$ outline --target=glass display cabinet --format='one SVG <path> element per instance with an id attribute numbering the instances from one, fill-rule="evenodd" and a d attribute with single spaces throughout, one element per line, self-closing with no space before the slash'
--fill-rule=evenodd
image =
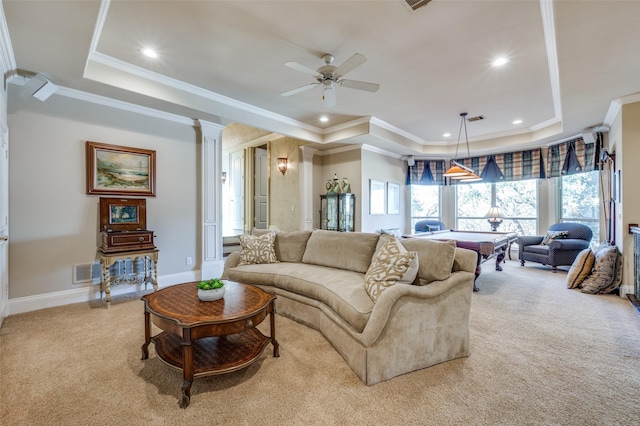
<path id="1" fill-rule="evenodd" d="M 330 193 L 325 195 L 321 195 L 320 224 L 321 229 L 344 232 L 353 232 L 355 227 L 355 195 L 351 193 Z"/>

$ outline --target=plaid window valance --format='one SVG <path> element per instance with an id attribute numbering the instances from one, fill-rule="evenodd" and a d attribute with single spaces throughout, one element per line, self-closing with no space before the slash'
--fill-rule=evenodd
<path id="1" fill-rule="evenodd" d="M 598 142 L 589 143 L 585 143 L 582 137 L 558 144 L 549 147 L 547 153 L 547 162 L 548 166 L 547 177 L 556 177 L 578 173 L 593 171 L 597 169 L 597 164 L 596 159 L 599 154 L 599 143 L 600 139 L 598 136 Z"/>
<path id="2" fill-rule="evenodd" d="M 445 160 L 415 160 L 414 166 L 408 166 L 408 170 L 406 182 L 407 185 L 445 185 L 445 179 L 443 175 L 445 171 Z"/>
<path id="3" fill-rule="evenodd" d="M 545 178 L 545 172 L 544 163 L 542 157 L 542 150 L 539 148 L 536 149 L 490 155 L 463 159 L 455 161 L 461 164 L 472 169 L 483 178 L 483 182 L 493 182 L 516 181 L 530 179 Z M 456 183 L 458 181 L 451 179 L 452 183 Z"/>

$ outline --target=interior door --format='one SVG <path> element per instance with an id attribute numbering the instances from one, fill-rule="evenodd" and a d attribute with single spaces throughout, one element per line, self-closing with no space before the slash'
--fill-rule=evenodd
<path id="1" fill-rule="evenodd" d="M 268 165 L 267 150 L 263 148 L 255 148 L 254 177 L 254 200 L 255 204 L 254 215 L 254 227 L 258 229 L 267 229 L 268 225 Z"/>
<path id="2" fill-rule="evenodd" d="M 8 151 L 9 147 L 8 128 L 0 123 L 1 128 L 0 171 L 0 327 L 8 311 L 8 302 L 9 298 L 8 281 L 8 237 L 9 233 L 8 212 Z"/>
<path id="3" fill-rule="evenodd" d="M 245 200 L 244 193 L 244 160 L 243 151 L 242 150 L 231 153 L 230 158 L 230 172 L 229 181 L 231 192 L 230 201 L 231 205 L 229 210 L 232 216 L 231 221 L 234 235 L 239 235 L 244 233 L 244 214 L 245 208 L 244 204 Z"/>

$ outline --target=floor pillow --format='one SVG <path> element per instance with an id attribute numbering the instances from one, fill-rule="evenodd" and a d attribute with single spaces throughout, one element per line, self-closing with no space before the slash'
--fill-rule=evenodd
<path id="1" fill-rule="evenodd" d="M 571 289 L 580 287 L 583 281 L 591 274 L 595 261 L 595 255 L 591 249 L 587 248 L 580 252 L 574 261 L 567 275 L 567 288 Z"/>
<path id="2" fill-rule="evenodd" d="M 616 266 L 618 254 L 617 246 L 608 245 L 606 246 L 600 246 L 598 251 L 595 254 L 596 257 L 593 272 L 583 281 L 581 291 L 584 293 L 596 294 L 610 287 L 614 281 L 616 276 Z"/>

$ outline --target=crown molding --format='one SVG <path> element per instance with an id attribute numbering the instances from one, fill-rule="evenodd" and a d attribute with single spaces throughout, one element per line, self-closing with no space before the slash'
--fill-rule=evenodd
<path id="1" fill-rule="evenodd" d="M 62 86 L 58 86 L 58 89 L 54 95 L 62 96 L 82 101 L 139 114 L 171 122 L 192 126 L 194 125 L 194 119 L 178 115 L 118 100 Z"/>

